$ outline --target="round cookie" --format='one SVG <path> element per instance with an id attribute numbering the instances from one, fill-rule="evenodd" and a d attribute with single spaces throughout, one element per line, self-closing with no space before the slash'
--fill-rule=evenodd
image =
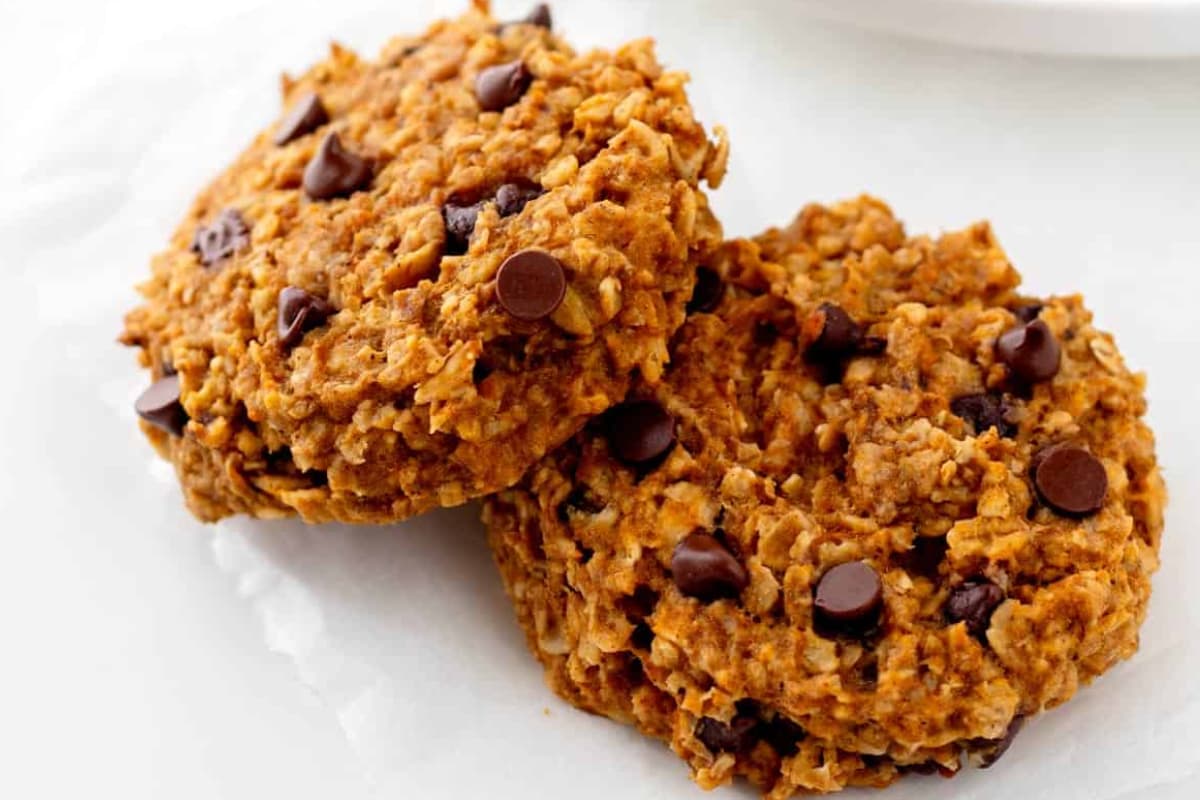
<path id="1" fill-rule="evenodd" d="M 1068 700 L 1078 688 L 1135 651 L 1155 569 L 1165 496 L 1144 414 L 1144 377 L 1128 372 L 1109 335 L 1096 329 L 1078 296 L 1035 301 L 1018 294 L 1019 279 L 985 223 L 937 238 L 909 238 L 883 203 L 865 198 L 831 207 L 807 207 L 789 228 L 726 244 L 702 276 L 688 321 L 672 342 L 672 365 L 660 385 L 636 384 L 629 398 L 537 465 L 520 485 L 486 500 L 483 519 L 509 594 L 550 686 L 570 702 L 668 741 L 706 788 L 744 775 L 772 799 L 854 785 L 884 786 L 908 771 L 956 773 L 964 753 L 986 766 L 1005 750 L 1027 717 Z"/>
<path id="2" fill-rule="evenodd" d="M 664 371 L 669 336 L 682 324 L 697 261 L 720 244 L 720 230 L 698 185 L 720 183 L 727 151 L 723 134 L 711 142 L 687 103 L 684 74 L 662 70 L 648 40 L 578 56 L 553 32 L 544 6 L 520 22 L 498 23 L 478 1 L 463 18 L 435 23 L 424 36 L 393 39 L 372 62 L 339 47 L 298 79 L 284 78 L 285 112 L 197 199 L 141 290 L 146 302 L 127 316 L 122 342 L 137 346 L 156 383 L 137 406 L 153 444 L 174 462 L 191 511 L 207 521 L 238 512 L 264 517 L 298 514 L 310 521 L 388 522 L 437 506 L 452 506 L 512 484 L 541 457 L 626 394 L 634 373 L 653 383 Z"/>

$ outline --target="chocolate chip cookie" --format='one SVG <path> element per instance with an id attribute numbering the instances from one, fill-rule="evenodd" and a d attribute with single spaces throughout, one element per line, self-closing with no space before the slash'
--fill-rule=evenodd
<path id="1" fill-rule="evenodd" d="M 943 236 L 910 238 L 883 203 L 863 198 L 831 207 L 808 206 L 788 228 L 729 243 L 700 270 L 687 322 L 673 340 L 671 365 L 662 383 L 637 382 L 626 399 L 536 466 L 522 483 L 485 501 L 484 519 L 507 589 L 552 688 L 573 703 L 668 741 L 705 788 L 744 775 L 770 797 L 888 784 L 906 772 L 956 773 L 964 758 L 986 767 L 1009 747 L 1025 719 L 1069 699 L 1077 689 L 1135 651 L 1157 560 L 1165 495 L 1144 413 L 1144 377 L 1128 371 L 1110 336 L 1096 329 L 1079 296 L 1030 299 L 986 223 Z"/>
<path id="2" fill-rule="evenodd" d="M 524 20 L 498 23 L 480 0 L 463 18 L 435 23 L 424 36 L 396 38 L 372 61 L 339 47 L 299 78 L 283 80 L 284 107 L 279 117 L 196 201 L 142 288 L 145 303 L 128 315 L 122 340 L 138 347 L 154 382 L 136 406 L 158 451 L 174 462 L 191 511 L 207 521 L 235 513 L 358 522 L 394 521 L 432 507 L 453 505 L 513 484 L 532 464 L 626 394 L 633 374 L 653 385 L 664 371 L 668 339 L 683 322 L 697 263 L 720 243 L 720 231 L 698 186 L 721 182 L 727 148 L 722 134 L 713 142 L 693 116 L 684 89 L 687 76 L 660 68 L 649 40 L 579 56 L 551 30 L 550 12 L 540 6 Z"/>

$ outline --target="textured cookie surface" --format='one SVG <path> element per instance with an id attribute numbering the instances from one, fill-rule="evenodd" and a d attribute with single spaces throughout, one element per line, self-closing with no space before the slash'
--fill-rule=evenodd
<path id="1" fill-rule="evenodd" d="M 1078 296 L 1037 301 L 1018 295 L 1019 278 L 984 223 L 937 239 L 909 238 L 884 204 L 865 198 L 829 208 L 809 207 L 786 229 L 726 244 L 700 282 L 688 321 L 673 340 L 671 365 L 661 385 L 635 384 L 630 398 L 537 465 L 523 483 L 486 501 L 484 515 L 491 543 L 521 623 L 553 689 L 570 701 L 669 741 L 705 788 L 744 775 L 772 798 L 855 785 L 883 786 L 907 771 L 955 773 L 965 753 L 985 765 L 1002 753 L 1027 717 L 1068 700 L 1079 687 L 1135 651 L 1155 569 L 1165 497 L 1144 415 L 1143 378 L 1128 371 L 1108 335 L 1095 329 Z"/>
<path id="2" fill-rule="evenodd" d="M 694 263 L 719 243 L 720 233 L 698 185 L 720 183 L 726 150 L 694 120 L 683 88 L 686 76 L 659 68 L 648 40 L 579 56 L 550 31 L 546 13 L 515 24 L 498 24 L 479 1 L 462 19 L 435 24 L 424 36 L 396 39 L 372 62 L 339 48 L 298 79 L 284 79 L 285 111 L 196 201 L 142 289 L 146 302 L 128 315 L 122 341 L 138 347 L 157 384 L 137 406 L 155 446 L 174 462 L 192 512 L 209 521 L 236 512 L 272 517 L 298 513 L 308 520 L 389 521 L 510 486 L 539 458 L 579 430 L 585 420 L 623 398 L 634 373 L 655 382 L 667 361 L 666 342 L 681 323 L 694 279 Z"/>

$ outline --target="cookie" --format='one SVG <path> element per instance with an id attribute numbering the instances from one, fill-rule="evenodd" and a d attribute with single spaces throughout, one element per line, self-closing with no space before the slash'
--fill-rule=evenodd
<path id="1" fill-rule="evenodd" d="M 722 239 L 699 184 L 721 182 L 727 149 L 722 135 L 711 141 L 687 104 L 685 75 L 660 68 L 649 40 L 580 55 L 551 31 L 549 13 L 540 6 L 524 21 L 500 23 L 480 1 L 460 19 L 435 23 L 424 36 L 393 39 L 373 62 L 340 47 L 298 79 L 284 78 L 282 114 L 196 201 L 141 289 L 145 302 L 127 316 L 122 341 L 137 346 L 154 382 L 137 407 L 155 447 L 175 464 L 190 509 L 205 521 L 240 512 L 266 518 L 297 514 L 309 521 L 390 522 L 436 506 L 452 506 L 515 483 L 532 464 L 626 394 L 634 373 L 654 383 L 667 361 L 667 340 L 683 321 L 698 261 Z"/>
<path id="2" fill-rule="evenodd" d="M 1025 719 L 1071 698 L 1078 688 L 1135 651 L 1157 560 L 1165 495 L 1144 413 L 1144 378 L 1127 370 L 1109 335 L 1096 329 L 1080 297 L 1029 298 L 986 223 L 936 238 L 909 238 L 885 204 L 865 198 L 831 207 L 808 206 L 789 228 L 727 243 L 701 273 L 689 318 L 672 343 L 672 364 L 662 383 L 636 383 L 627 399 L 537 465 L 522 483 L 487 500 L 483 511 L 491 545 L 521 623 L 553 689 L 572 703 L 666 739 L 706 789 L 744 775 L 770 798 L 890 783 L 906 772 L 958 772 L 963 755 L 987 766 L 1008 747 Z"/>

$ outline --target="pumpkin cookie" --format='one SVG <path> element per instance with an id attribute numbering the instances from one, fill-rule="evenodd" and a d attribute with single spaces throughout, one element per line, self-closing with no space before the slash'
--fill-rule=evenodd
<path id="1" fill-rule="evenodd" d="M 1127 370 L 1109 335 L 1096 329 L 1079 296 L 1032 300 L 985 223 L 940 238 L 909 238 L 886 205 L 866 197 L 829 208 L 807 207 L 789 228 L 726 244 L 702 275 L 663 382 L 637 382 L 627 399 L 533 468 L 522 484 L 486 500 L 483 520 L 517 615 L 553 689 L 577 706 L 628 723 L 669 742 L 706 788 L 743 775 L 774 799 L 854 785 L 884 786 L 907 771 L 956 773 L 964 754 L 987 766 L 1008 747 L 1025 719 L 1070 698 L 1078 688 L 1135 651 L 1157 560 L 1165 495 L 1144 415 L 1144 378 Z"/>
<path id="2" fill-rule="evenodd" d="M 698 262 L 720 242 L 720 230 L 698 185 L 720 183 L 727 150 L 723 136 L 713 143 L 694 118 L 684 91 L 686 75 L 661 69 L 648 39 L 608 52 L 577 54 L 550 30 L 550 13 L 540 6 L 525 20 L 500 24 L 480 0 L 463 18 L 435 23 L 424 36 L 396 38 L 371 62 L 340 47 L 298 79 L 284 78 L 284 113 L 198 198 L 141 290 L 146 302 L 127 316 L 122 341 L 138 347 L 155 383 L 137 405 L 153 445 L 175 464 L 190 510 L 206 521 L 237 513 L 268 517 L 298 514 L 309 521 L 387 522 L 437 506 L 455 505 L 513 484 L 536 461 L 626 394 L 633 374 L 653 385 L 667 362 L 667 341 L 683 321 Z"/>

